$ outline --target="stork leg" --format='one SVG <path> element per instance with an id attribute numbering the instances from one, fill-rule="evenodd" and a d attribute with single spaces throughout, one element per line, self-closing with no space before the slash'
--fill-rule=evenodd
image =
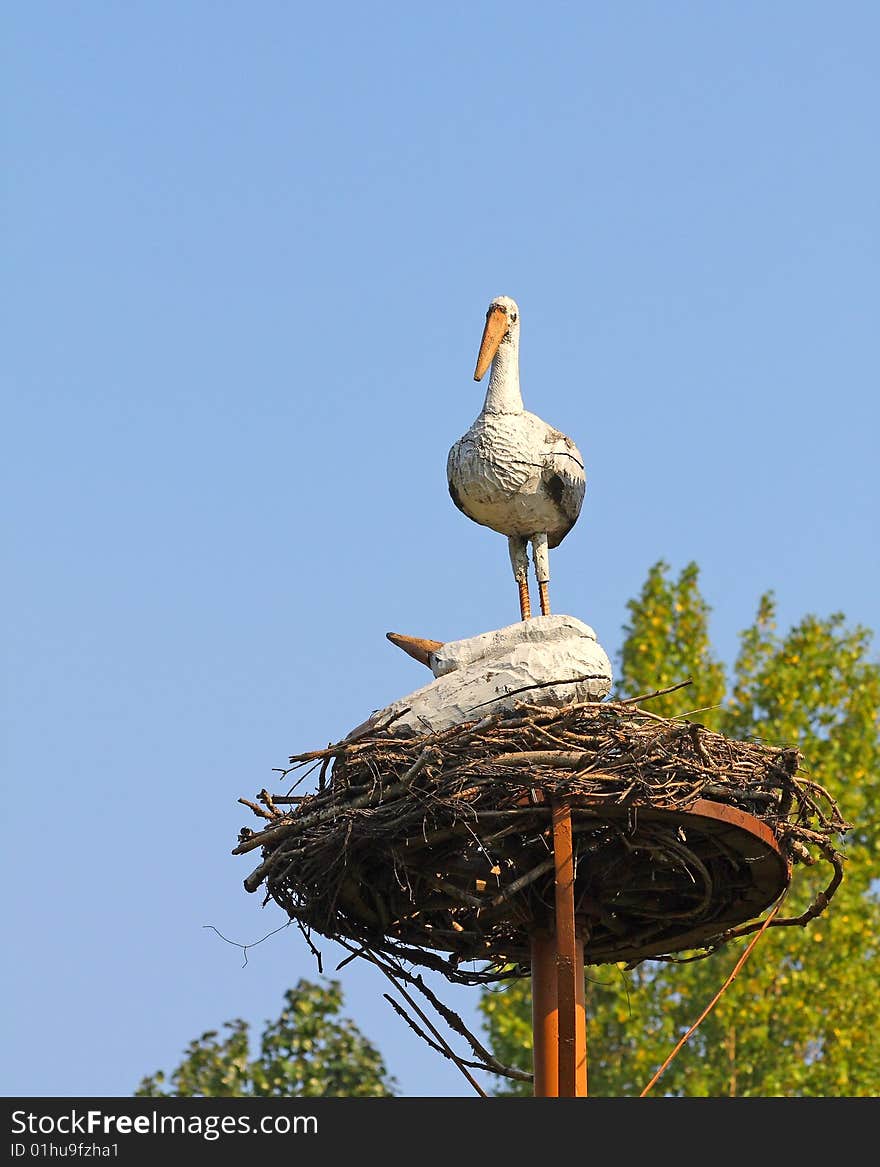
<path id="1" fill-rule="evenodd" d="M 520 536 L 509 536 L 508 541 L 510 557 L 514 575 L 518 585 L 521 617 L 524 621 L 530 618 L 531 612 L 528 585 L 528 564 L 527 539 Z"/>
<path id="2" fill-rule="evenodd" d="M 531 540 L 536 577 L 539 585 L 540 602 L 542 615 L 550 615 L 549 589 L 548 588 L 550 576 L 549 569 L 549 554 L 547 533 L 533 535 Z"/>

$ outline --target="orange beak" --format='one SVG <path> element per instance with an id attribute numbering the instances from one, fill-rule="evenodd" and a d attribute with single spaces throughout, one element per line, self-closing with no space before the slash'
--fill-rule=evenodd
<path id="1" fill-rule="evenodd" d="M 430 657 L 431 653 L 442 647 L 444 642 L 420 638 L 411 637 L 389 632 L 385 634 L 389 641 L 423 664 L 431 667 Z"/>
<path id="2" fill-rule="evenodd" d="M 491 307 L 487 315 L 473 380 L 480 381 L 494 358 L 501 342 L 508 330 L 509 324 L 506 312 L 501 307 Z"/>

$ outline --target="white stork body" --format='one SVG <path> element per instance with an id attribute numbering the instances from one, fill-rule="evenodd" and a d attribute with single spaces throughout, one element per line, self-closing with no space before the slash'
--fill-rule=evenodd
<path id="1" fill-rule="evenodd" d="M 586 486 L 583 458 L 572 440 L 523 407 L 518 370 L 519 314 L 516 303 L 508 297 L 498 297 L 490 304 L 475 375 L 479 381 L 491 360 L 491 373 L 483 409 L 468 431 L 452 447 L 447 458 L 447 476 L 450 494 L 456 506 L 474 521 L 508 536 L 511 561 L 520 592 L 521 616 L 529 617 L 527 543 L 531 541 L 536 574 L 540 589 L 542 614 L 549 614 L 548 582 L 549 578 L 548 548 L 556 548 L 578 519 Z"/>
<path id="2" fill-rule="evenodd" d="M 481 413 L 467 432 L 450 450 L 447 466 L 448 481 L 454 502 L 471 519 L 502 534 L 530 538 L 538 532 L 547 533 L 549 547 L 556 547 L 576 520 L 585 491 L 585 476 L 580 454 L 572 441 L 531 412 L 524 410 L 514 414 Z"/>
<path id="3" fill-rule="evenodd" d="M 374 732 L 377 725 L 387 726 L 391 734 L 409 735 L 441 732 L 464 721 L 472 721 L 493 713 L 511 713 L 522 700 L 536 705 L 562 707 L 574 703 L 603 700 L 612 686 L 612 665 L 592 628 L 569 615 L 541 616 L 458 641 L 445 643 L 388 633 L 390 641 L 432 669 L 433 681 L 372 714 L 368 720 L 349 733 L 348 739 Z"/>

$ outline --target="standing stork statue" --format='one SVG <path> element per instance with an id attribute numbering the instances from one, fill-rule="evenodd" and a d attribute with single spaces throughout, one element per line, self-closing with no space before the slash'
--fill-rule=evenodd
<path id="1" fill-rule="evenodd" d="M 548 549 L 557 547 L 576 522 L 584 499 L 586 480 L 582 456 L 572 440 L 523 407 L 519 378 L 519 308 L 512 298 L 500 295 L 489 304 L 474 376 L 479 382 L 491 363 L 491 371 L 483 409 L 470 428 L 450 449 L 447 461 L 448 486 L 453 503 L 471 520 L 507 536 L 513 573 L 519 589 L 520 610 L 523 621 L 531 616 L 528 582 L 528 545 L 531 541 L 542 615 L 550 614 Z"/>

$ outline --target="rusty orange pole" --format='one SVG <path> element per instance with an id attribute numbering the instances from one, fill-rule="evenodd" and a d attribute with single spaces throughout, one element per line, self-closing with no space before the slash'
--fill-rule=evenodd
<path id="1" fill-rule="evenodd" d="M 555 915 L 559 1049 L 559 1097 L 576 1097 L 577 1038 L 576 1029 L 576 986 L 575 975 L 576 953 L 576 937 L 574 913 L 574 880 L 571 817 L 570 807 L 563 799 L 553 805 L 552 816 L 555 865 Z"/>
<path id="2" fill-rule="evenodd" d="M 575 962 L 576 1012 L 576 1097 L 586 1097 L 588 1093 L 587 1058 L 584 953 L 585 938 L 583 932 L 579 931 L 576 938 Z"/>
<path id="3" fill-rule="evenodd" d="M 584 940 L 577 933 L 574 909 L 574 859 L 571 811 L 569 803 L 564 799 L 554 803 L 552 813 L 555 866 L 555 921 L 556 967 L 559 1043 L 558 1096 L 563 1097 L 585 1096 L 587 1091 L 586 1068 L 586 1031 L 584 1001 Z"/>
<path id="4" fill-rule="evenodd" d="M 557 1097 L 559 1092 L 558 1085 L 559 1039 L 558 1018 L 556 957 L 556 941 L 553 933 L 535 933 L 531 937 L 531 984 L 532 1006 L 534 1097 Z"/>
<path id="5" fill-rule="evenodd" d="M 531 936 L 531 974 L 534 1093 L 535 1097 L 586 1097 L 588 1092 L 584 969 L 585 927 L 576 921 L 574 911 L 574 855 L 570 805 L 563 799 L 552 808 L 553 840 L 555 867 L 555 912 L 551 930 L 536 930 Z"/>

